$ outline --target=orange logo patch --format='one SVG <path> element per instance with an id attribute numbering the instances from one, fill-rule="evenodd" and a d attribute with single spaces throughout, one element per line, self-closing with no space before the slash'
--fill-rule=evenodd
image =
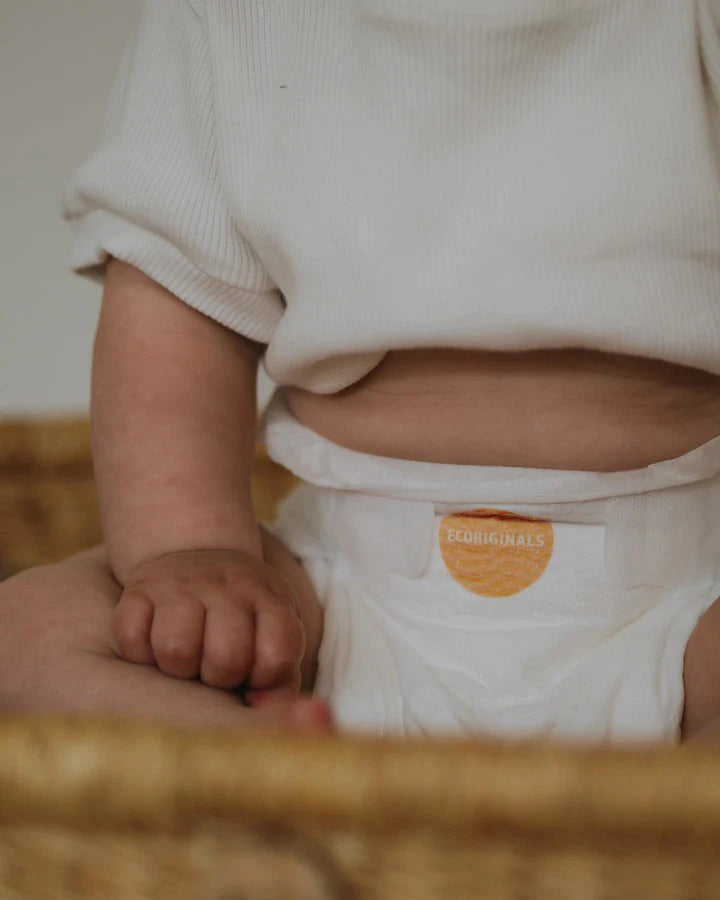
<path id="1" fill-rule="evenodd" d="M 553 549 L 553 525 L 548 521 L 523 517 L 510 512 L 497 509 L 477 509 L 443 517 L 440 524 L 439 544 L 443 560 L 450 574 L 465 588 L 477 594 L 488 597 L 507 597 L 528 587 L 540 577 L 548 565 Z"/>

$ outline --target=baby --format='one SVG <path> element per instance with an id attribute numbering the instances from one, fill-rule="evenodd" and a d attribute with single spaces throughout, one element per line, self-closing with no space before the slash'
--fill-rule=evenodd
<path id="1" fill-rule="evenodd" d="M 106 544 L 53 567 L 26 572 L 2 585 L 1 614 L 20 639 L 0 652 L 0 697 L 5 706 L 105 709 L 184 721 L 355 728 L 382 733 L 550 734 L 595 739 L 669 740 L 713 735 L 720 710 L 716 654 L 720 588 L 720 13 L 715 0 L 675 2 L 380 0 L 217 4 L 204 0 L 147 0 L 137 35 L 124 56 L 107 113 L 103 143 L 66 184 L 62 210 L 76 230 L 71 266 L 105 282 L 92 373 L 93 454 Z M 306 481 L 285 501 L 273 526 L 259 525 L 250 500 L 259 360 L 278 386 L 259 434 L 272 456 Z M 37 632 L 50 603 L 56 642 L 51 660 Z"/>

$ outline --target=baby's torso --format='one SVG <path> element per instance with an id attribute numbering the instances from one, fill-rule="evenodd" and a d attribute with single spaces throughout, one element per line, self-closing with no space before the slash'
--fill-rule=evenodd
<path id="1" fill-rule="evenodd" d="M 606 471 L 638 468 L 680 455 L 720 434 L 720 376 L 651 359 L 577 349 L 518 352 L 480 352 L 436 348 L 411 351 L 391 351 L 368 376 L 336 394 L 320 395 L 292 387 L 283 390 L 288 407 L 301 423 L 342 446 L 376 455 L 435 462 Z"/>
<path id="2" fill-rule="evenodd" d="M 307 3 L 247 0 L 240 6 L 246 50 L 233 75 L 218 84 L 219 140 L 237 220 L 282 293 L 282 309 L 263 361 L 299 421 L 337 443 L 369 453 L 428 461 L 549 468 L 610 470 L 639 467 L 683 453 L 720 433 L 720 31 L 713 0 L 367 0 Z M 228 6 L 208 5 L 213 50 L 221 62 L 230 56 Z"/>

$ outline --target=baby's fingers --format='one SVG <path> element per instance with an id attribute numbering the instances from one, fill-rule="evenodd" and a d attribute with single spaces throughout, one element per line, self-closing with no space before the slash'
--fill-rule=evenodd
<path id="1" fill-rule="evenodd" d="M 254 611 L 252 606 L 225 601 L 210 605 L 206 613 L 204 640 L 201 669 L 201 679 L 205 684 L 222 688 L 235 688 L 245 681 L 251 669 L 255 653 L 255 632 Z"/>
<path id="2" fill-rule="evenodd" d="M 301 679 L 300 668 L 305 649 L 305 637 L 302 623 L 288 602 L 282 599 L 273 597 L 270 601 L 261 603 L 256 610 L 255 639 L 255 657 L 249 680 L 249 688 L 260 690 L 273 690 L 294 695 L 299 693 Z"/>
<path id="3" fill-rule="evenodd" d="M 155 659 L 151 644 L 150 637 L 154 614 L 154 608 L 150 599 L 140 592 L 126 589 L 122 594 L 114 612 L 114 629 L 120 651 L 124 659 L 130 662 L 145 664 L 155 664 Z"/>
<path id="4" fill-rule="evenodd" d="M 195 678 L 200 671 L 205 611 L 203 605 L 193 597 L 174 596 L 172 603 L 156 603 L 151 632 L 152 649 L 159 669 L 166 674 L 178 678 Z"/>

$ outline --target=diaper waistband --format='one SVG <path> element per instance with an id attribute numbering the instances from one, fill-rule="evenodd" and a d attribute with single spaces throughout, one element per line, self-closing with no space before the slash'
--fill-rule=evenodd
<path id="1" fill-rule="evenodd" d="M 557 522 L 603 524 L 605 569 L 610 583 L 624 587 L 646 584 L 676 585 L 717 567 L 720 556 L 720 436 L 676 458 L 655 463 L 641 469 L 607 472 L 445 464 L 381 457 L 339 446 L 295 420 L 278 392 L 267 407 L 259 434 L 271 458 L 307 482 L 293 504 L 293 517 L 301 516 L 309 543 L 330 546 L 317 531 L 321 528 L 334 532 L 336 542 L 382 565 L 414 575 L 423 569 L 437 515 L 489 506 L 523 516 Z M 393 545 L 392 554 L 383 543 L 389 526 L 407 539 Z"/>

